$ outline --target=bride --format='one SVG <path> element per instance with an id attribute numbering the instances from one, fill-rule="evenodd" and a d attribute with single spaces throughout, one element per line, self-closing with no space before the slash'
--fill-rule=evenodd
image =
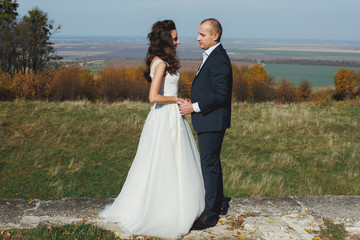
<path id="1" fill-rule="evenodd" d="M 178 38 L 175 23 L 171 20 L 157 21 L 152 27 L 152 31 L 148 35 L 150 42 L 146 59 L 146 67 L 145 76 L 150 83 L 149 101 L 154 104 L 149 113 L 144 125 L 139 142 L 137 152 L 125 182 L 120 193 L 111 206 L 106 206 L 99 216 L 103 218 L 105 222 L 116 222 L 124 231 L 135 234 L 166 238 L 178 238 L 189 232 L 194 222 L 204 210 L 204 198 L 205 192 L 202 178 L 199 154 L 190 128 L 185 118 L 181 116 L 177 103 L 180 101 L 177 96 L 179 76 L 179 61 L 176 54 L 176 46 L 181 43 Z"/>

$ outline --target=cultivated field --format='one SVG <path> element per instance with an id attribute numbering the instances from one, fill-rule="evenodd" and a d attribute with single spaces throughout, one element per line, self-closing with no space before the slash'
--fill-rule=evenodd
<path id="1" fill-rule="evenodd" d="M 341 67 L 337 66 L 329 66 L 307 65 L 302 65 L 280 64 L 265 64 L 265 68 L 269 74 L 275 76 L 275 81 L 279 81 L 283 78 L 285 78 L 296 85 L 298 85 L 305 79 L 311 82 L 312 87 L 317 87 L 334 86 L 334 77 L 337 72 Z M 352 69 L 359 72 L 360 68 L 359 67 L 347 67 L 348 69 Z"/>
<path id="2" fill-rule="evenodd" d="M 112 67 L 119 68 L 123 66 L 137 66 L 145 64 L 143 59 L 112 59 L 110 60 L 106 60 L 105 63 L 107 67 Z M 197 70 L 198 68 L 201 64 L 201 60 L 200 59 L 198 60 L 181 60 L 180 63 L 181 65 L 180 72 Z M 249 63 L 238 61 L 234 61 L 231 63 L 238 67 L 243 66 L 251 66 L 255 64 L 253 63 Z"/>
<path id="3" fill-rule="evenodd" d="M 247 65 L 252 65 L 258 62 L 277 59 L 284 60 L 290 59 L 301 60 L 340 61 L 350 61 L 357 62 L 357 67 L 360 63 L 360 43 L 350 42 L 323 42 L 289 41 L 251 40 L 224 40 L 223 43 L 228 52 L 233 64 L 238 66 Z M 105 67 L 116 67 L 142 65 L 147 51 L 148 43 L 145 38 L 141 39 L 59 39 L 55 40 L 57 50 L 59 55 L 64 57 L 64 60 L 67 64 L 73 62 L 75 63 L 96 60 L 105 60 Z M 265 64 L 267 71 L 279 82 L 283 76 L 293 83 L 298 84 L 305 79 L 309 81 L 312 86 L 319 87 L 333 86 L 333 76 L 340 67 L 331 65 L 328 66 L 288 64 Z M 183 39 L 177 50 L 180 58 L 182 67 L 180 71 L 196 70 L 201 63 L 201 51 L 195 39 Z M 94 68 L 97 73 L 99 68 Z"/>
<path id="4" fill-rule="evenodd" d="M 151 105 L 145 103 L 123 102 L 113 104 L 91 103 L 87 101 L 71 102 L 30 102 L 18 100 L 14 102 L 0 102 L 0 198 L 23 198 L 54 199 L 66 197 L 94 197 L 99 198 L 116 197 L 124 183 L 128 171 L 135 154 L 142 127 Z M 222 152 L 222 161 L 226 195 L 233 197 L 280 196 L 291 195 L 360 195 L 360 103 L 358 99 L 347 102 L 338 102 L 334 106 L 317 107 L 310 103 L 302 104 L 279 105 L 273 103 L 251 104 L 245 103 L 233 105 L 232 127 L 227 131 Z"/>

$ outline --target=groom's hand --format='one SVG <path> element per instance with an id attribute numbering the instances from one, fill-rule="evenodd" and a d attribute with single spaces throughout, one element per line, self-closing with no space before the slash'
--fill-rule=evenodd
<path id="1" fill-rule="evenodd" d="M 179 108 L 181 115 L 186 115 L 190 114 L 195 111 L 194 110 L 191 102 L 189 99 L 179 99 L 178 103 L 179 107 Z"/>

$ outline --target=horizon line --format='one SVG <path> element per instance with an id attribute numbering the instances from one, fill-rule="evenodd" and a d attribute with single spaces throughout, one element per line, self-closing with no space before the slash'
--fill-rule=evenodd
<path id="1" fill-rule="evenodd" d="M 221 42 L 228 41 L 251 41 L 255 40 L 260 41 L 279 41 L 302 42 L 343 42 L 360 43 L 360 39 L 353 40 L 337 39 L 318 39 L 296 38 L 268 38 L 252 37 L 254 38 L 246 37 L 237 38 L 235 37 L 223 37 Z M 145 36 L 117 35 L 85 35 L 87 34 L 81 35 L 72 34 L 56 35 L 56 34 L 51 37 L 51 39 L 62 39 L 66 38 L 77 39 L 106 39 L 133 40 L 142 40 L 147 41 L 147 37 Z M 182 39 L 187 40 L 192 40 L 196 41 L 196 37 L 185 36 L 181 36 Z"/>

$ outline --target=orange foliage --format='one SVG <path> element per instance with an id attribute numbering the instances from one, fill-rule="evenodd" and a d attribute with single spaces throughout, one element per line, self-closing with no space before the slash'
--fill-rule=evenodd
<path id="1" fill-rule="evenodd" d="M 71 100 L 75 100 L 80 99 L 82 94 L 81 77 L 81 71 L 80 67 L 76 66 L 72 66 L 74 67 L 63 67 L 58 70 L 55 74 L 54 79 L 54 84 L 53 99 L 59 101 Z"/>
<path id="2" fill-rule="evenodd" d="M 16 73 L 12 80 L 12 85 L 14 89 L 17 98 L 24 98 L 30 100 L 49 100 L 50 98 L 53 87 L 52 77 L 53 73 L 50 71 L 43 71 L 37 74 L 32 72 L 22 73 Z"/>
<path id="3" fill-rule="evenodd" d="M 123 67 L 119 69 L 111 68 L 105 68 L 97 75 L 86 69 L 83 69 L 77 66 L 71 67 L 61 67 L 56 72 L 46 71 L 40 72 L 36 74 L 32 73 L 18 73 L 12 78 L 2 72 L 0 75 L 0 100 L 10 100 L 16 98 L 25 98 L 31 100 L 55 100 L 59 101 L 68 100 L 88 99 L 93 100 L 99 99 L 108 102 L 127 100 L 138 101 L 148 101 L 148 94 L 150 85 L 143 76 L 144 66 L 130 67 Z M 275 99 L 279 102 L 287 102 L 312 100 L 315 98 L 323 99 L 323 94 L 319 94 L 310 96 L 311 91 L 311 87 L 308 81 L 301 82 L 300 86 L 296 87 L 288 81 L 284 79 L 275 86 L 272 79 L 263 66 L 258 64 L 251 67 L 239 67 L 233 66 L 233 101 L 244 101 L 249 100 L 258 102 L 265 101 L 271 101 Z M 191 98 L 191 85 L 196 73 L 194 70 L 181 73 L 179 84 L 179 97 L 186 98 Z M 346 70 L 342 70 L 338 75 L 344 76 L 339 79 L 348 79 Z M 360 82 L 357 80 L 357 85 L 352 88 L 359 89 Z M 356 73 L 357 79 L 359 79 L 360 73 Z M 351 76 L 355 73 L 351 71 Z M 340 78 L 337 75 L 335 79 Z"/>
<path id="4" fill-rule="evenodd" d="M 120 75 L 120 71 L 114 68 L 108 68 L 101 70 L 96 83 L 99 97 L 107 101 L 112 102 L 116 101 L 121 99 L 121 97 L 119 89 L 121 88 Z"/>
<path id="5" fill-rule="evenodd" d="M 190 99 L 191 97 L 191 90 L 192 82 L 196 74 L 196 73 L 195 69 L 194 71 L 187 71 L 183 73 L 181 73 L 179 83 L 179 89 L 178 93 L 179 97 L 184 98 Z"/>
<path id="6" fill-rule="evenodd" d="M 120 89 L 122 93 L 122 97 L 125 99 L 136 101 L 148 101 L 148 96 L 150 85 L 146 80 L 143 75 L 145 68 L 142 66 L 138 66 L 134 67 L 122 67 L 120 70 L 121 74 L 121 78 L 120 80 L 122 84 L 122 88 Z"/>
<path id="7" fill-rule="evenodd" d="M 303 101 L 307 101 L 309 99 L 312 89 L 310 83 L 309 84 L 308 80 L 303 80 L 300 85 L 296 88 L 296 94 L 298 101 L 303 102 Z"/>
<path id="8" fill-rule="evenodd" d="M 0 100 L 4 101 L 5 100 L 12 100 L 16 98 L 15 94 L 11 79 L 9 75 L 5 73 L 0 73 Z"/>
<path id="9" fill-rule="evenodd" d="M 98 77 L 97 82 L 97 88 L 99 97 L 106 101 L 111 102 L 128 99 L 128 100 L 141 101 L 147 101 L 150 85 L 143 76 L 144 68 L 142 65 L 137 67 L 123 67 L 119 70 L 114 68 L 109 68 L 103 69 Z"/>
<path id="10" fill-rule="evenodd" d="M 248 84 L 246 76 L 247 70 L 248 72 L 248 67 L 246 66 L 240 68 L 233 65 L 232 67 L 233 75 L 233 83 L 232 94 L 234 101 L 245 101 L 248 97 Z"/>
<path id="11" fill-rule="evenodd" d="M 247 79 L 250 83 L 254 82 L 267 83 L 269 78 L 269 76 L 263 65 L 257 64 L 256 64 L 252 66 L 248 69 L 247 78 Z"/>
<path id="12" fill-rule="evenodd" d="M 80 74 L 80 80 L 82 88 L 82 92 L 83 96 L 84 97 L 91 100 L 95 100 L 96 99 L 95 82 L 96 84 L 95 78 L 95 74 L 89 70 L 87 69 L 83 69 Z"/>
<path id="13" fill-rule="evenodd" d="M 346 97 L 347 98 L 353 98 L 358 93 L 359 81 L 359 74 L 357 73 L 353 70 L 342 68 L 340 68 L 334 77 L 335 87 L 338 93 Z"/>
<path id="14" fill-rule="evenodd" d="M 245 76 L 247 80 L 248 93 L 248 97 L 250 100 L 259 101 L 266 101 L 272 99 L 273 91 L 272 86 L 271 88 L 272 80 L 271 78 L 263 66 L 259 64 L 255 65 L 251 66 L 246 73 Z"/>
<path id="15" fill-rule="evenodd" d="M 296 100 L 296 87 L 289 81 L 284 78 L 282 78 L 280 82 L 277 86 L 276 89 L 276 99 L 278 103 L 288 103 L 295 102 Z"/>
<path id="16" fill-rule="evenodd" d="M 333 97 L 336 91 L 330 88 L 325 88 L 327 89 L 322 89 L 312 92 L 311 96 L 310 94 L 310 99 L 313 103 L 314 101 L 316 105 L 321 106 L 331 106 L 333 103 Z"/>

